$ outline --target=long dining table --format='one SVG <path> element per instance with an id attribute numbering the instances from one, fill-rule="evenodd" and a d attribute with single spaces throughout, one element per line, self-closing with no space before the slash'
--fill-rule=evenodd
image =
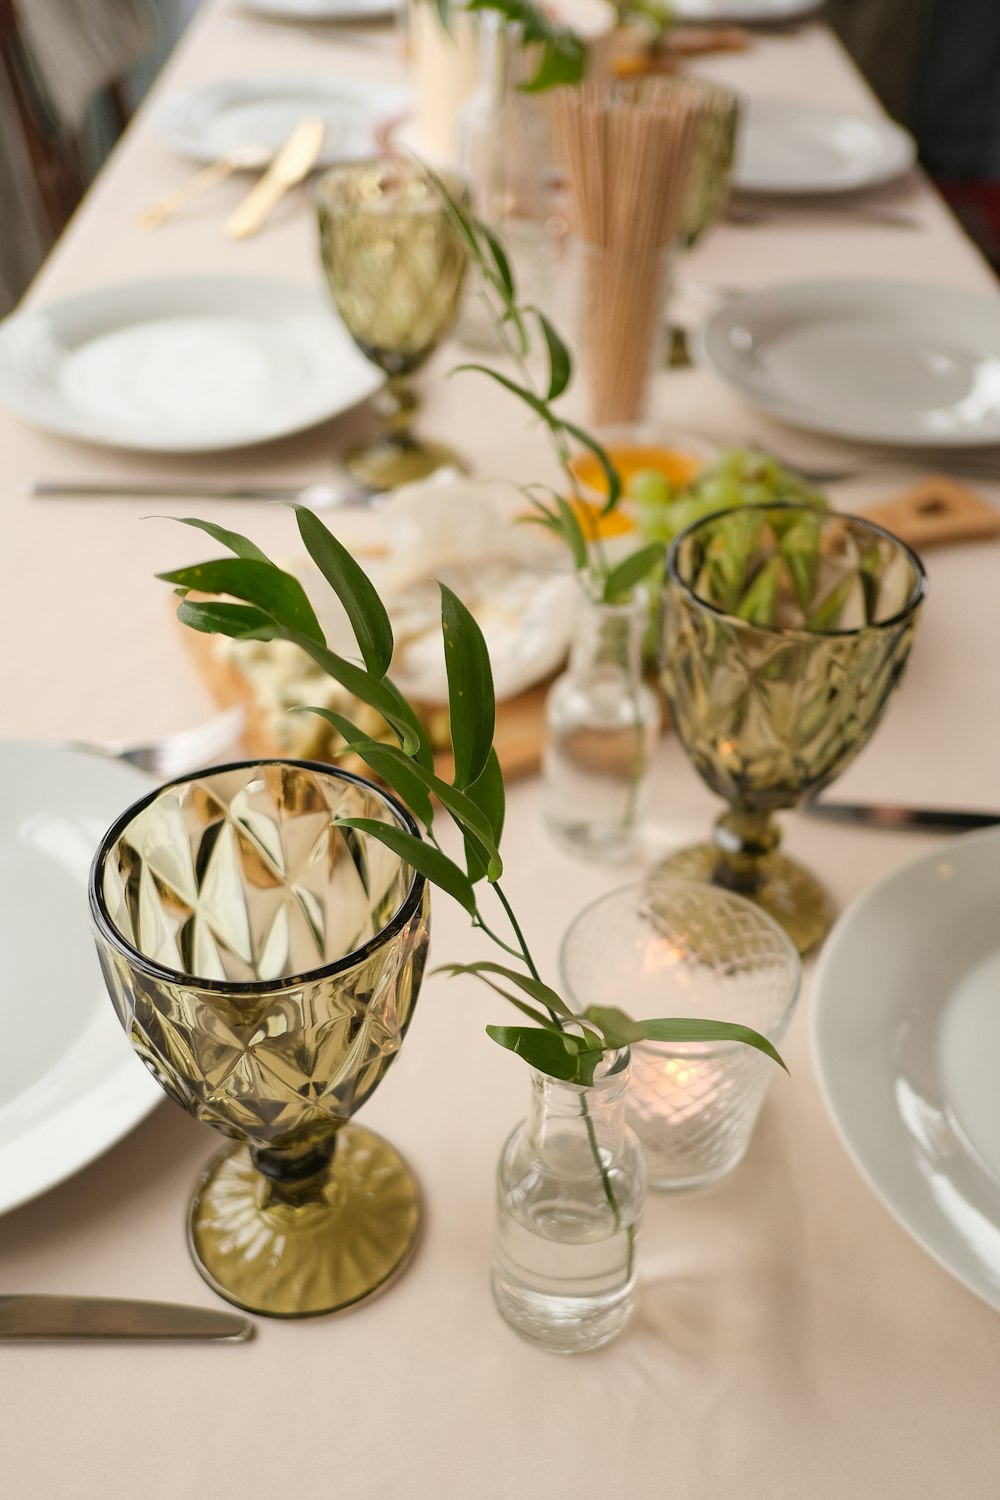
<path id="1" fill-rule="evenodd" d="M 0 1347 L 0 1492 L 12 1499 L 329 1495 L 375 1500 L 724 1496 L 789 1500 L 991 1497 L 999 1491 L 1000 1316 L 945 1271 L 896 1222 L 850 1162 L 821 1101 L 808 1040 L 812 965 L 784 1048 L 790 1075 L 775 1078 L 745 1162 L 712 1191 L 649 1198 L 642 1228 L 638 1311 L 626 1335 L 596 1354 L 561 1360 L 519 1341 L 497 1317 L 489 1292 L 495 1164 L 504 1137 L 526 1110 L 528 1074 L 483 1034 L 503 1004 L 475 986 L 428 976 L 405 1048 L 363 1115 L 404 1150 L 425 1190 L 426 1224 L 415 1261 L 389 1292 L 346 1316 L 302 1322 L 258 1321 L 255 1340 L 242 1346 L 111 1344 Z M 329 480 L 365 412 L 252 449 L 195 457 L 128 454 L 52 436 L 0 411 L 3 520 L 0 730 L 5 738 L 147 739 L 204 719 L 213 707 L 155 574 L 211 551 L 168 517 L 194 513 L 245 532 L 271 551 L 294 551 L 291 519 L 281 508 L 250 502 L 30 497 L 31 479 Z M 234 244 L 220 230 L 246 183 L 233 181 L 153 233 L 136 227 L 136 214 L 192 170 L 157 135 L 154 112 L 176 90 L 220 78 L 271 73 L 399 80 L 406 64 L 392 30 L 268 24 L 222 0 L 208 0 L 31 288 L 26 305 L 38 307 L 87 287 L 166 275 L 278 276 L 320 285 L 315 226 L 306 188 L 292 191 L 257 238 Z M 0 1293 L 55 1291 L 211 1303 L 185 1248 L 184 1217 L 190 1186 L 217 1141 L 167 1101 L 124 1139 L 69 1180 L 0 1218 Z M 939 806 L 998 806 L 1000 722 L 996 643 L 1000 638 L 1000 545 L 994 540 L 928 551 L 929 597 L 909 671 L 877 735 L 836 789 L 843 797 Z M 689 279 L 725 291 L 810 276 L 889 276 L 997 294 L 992 274 L 917 168 L 870 198 L 912 221 L 902 228 L 845 208 L 720 224 L 687 260 Z M 757 443 L 805 464 L 857 470 L 829 493 L 845 509 L 889 495 L 905 482 L 860 445 L 806 436 L 754 412 L 701 368 L 658 377 L 656 420 L 724 445 Z M 564 929 L 589 899 L 639 876 L 644 866 L 582 864 L 554 847 L 543 829 L 540 781 L 511 783 L 504 846 L 508 888 L 550 977 Z M 480 473 L 534 480 L 550 472 L 545 442 L 515 402 L 470 376 L 449 377 L 453 345 L 436 356 L 425 378 L 427 430 L 460 443 Z M 702 61 L 699 70 L 745 94 L 816 100 L 873 114 L 879 107 L 831 34 L 819 23 L 756 33 L 747 52 Z M 839 826 L 791 813 L 783 818 L 787 848 L 820 873 L 841 910 L 883 876 L 941 842 L 940 835 Z M 701 836 L 717 808 L 669 733 L 659 748 L 646 856 Z M 432 958 L 440 963 L 484 955 L 459 907 L 436 897 Z M 343 537 L 360 546 L 379 525 L 377 513 L 351 508 L 329 513 Z M 1000 484 L 978 489 L 1000 504 Z"/>

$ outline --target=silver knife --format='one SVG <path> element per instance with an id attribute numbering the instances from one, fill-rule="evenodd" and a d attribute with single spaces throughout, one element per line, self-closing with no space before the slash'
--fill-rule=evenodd
<path id="1" fill-rule="evenodd" d="M 84 481 L 56 478 L 33 478 L 28 485 L 28 493 L 40 498 L 62 496 L 86 498 L 154 498 L 294 501 L 313 509 L 372 504 L 377 498 L 370 491 L 359 486 L 342 487 L 322 482 L 295 487 L 278 484 L 252 483 L 223 483 L 165 480 L 159 481 L 140 480 Z"/>
<path id="2" fill-rule="evenodd" d="M 244 1317 L 214 1309 L 137 1300 L 40 1294 L 0 1295 L 0 1341 L 63 1340 L 215 1340 L 243 1342 L 253 1337 L 254 1325 Z"/>
<path id="3" fill-rule="evenodd" d="M 1000 812 L 920 808 L 888 804 L 860 804 L 823 800 L 805 803 L 800 811 L 831 820 L 883 828 L 953 832 L 967 831 L 1000 825 Z"/>

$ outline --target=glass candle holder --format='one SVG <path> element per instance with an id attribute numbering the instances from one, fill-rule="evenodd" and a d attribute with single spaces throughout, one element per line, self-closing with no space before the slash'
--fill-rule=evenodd
<path id="1" fill-rule="evenodd" d="M 723 890 L 666 877 L 611 892 L 584 910 L 567 931 L 560 954 L 565 996 L 576 1011 L 591 1005 L 618 1006 L 638 1020 L 664 1016 L 719 1020 L 749 1025 L 778 1046 L 789 1023 L 800 988 L 801 967 L 795 948 L 779 925 L 751 902 Z M 769 1084 L 779 1071 L 776 1064 L 756 1049 L 737 1042 L 641 1043 L 632 1046 L 632 1073 L 627 1098 L 627 1116 L 646 1153 L 649 1188 L 677 1190 L 706 1186 L 730 1172 L 745 1154 Z"/>

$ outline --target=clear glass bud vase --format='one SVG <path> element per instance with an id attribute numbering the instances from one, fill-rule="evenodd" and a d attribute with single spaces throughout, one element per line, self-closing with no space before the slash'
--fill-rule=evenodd
<path id="1" fill-rule="evenodd" d="M 498 1162 L 496 1255 L 492 1276 L 493 1295 L 501 1315 L 521 1337 L 555 1352 L 570 1353 L 598 1348 L 622 1331 L 632 1312 L 636 1284 L 635 1245 L 645 1191 L 645 1168 L 640 1146 L 625 1120 L 625 1099 L 630 1057 L 626 1048 L 599 1064 L 594 1085 L 585 1088 L 533 1071 L 530 1113 L 509 1138 Z"/>
<path id="2" fill-rule="evenodd" d="M 543 762 L 546 823 L 555 840 L 572 852 L 609 860 L 626 858 L 634 846 L 651 759 L 661 723 L 658 701 L 641 676 L 641 643 L 648 616 L 648 595 L 639 588 L 627 602 L 611 604 L 595 601 L 585 589 L 581 591 L 581 607 L 567 671 L 554 683 L 546 703 L 547 736 Z"/>

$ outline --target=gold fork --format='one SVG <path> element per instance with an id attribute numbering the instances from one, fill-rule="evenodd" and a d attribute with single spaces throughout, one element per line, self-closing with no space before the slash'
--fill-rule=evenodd
<path id="1" fill-rule="evenodd" d="M 155 228 L 178 209 L 224 180 L 235 171 L 264 167 L 273 155 L 273 151 L 262 145 L 248 145 L 224 154 L 142 212 L 137 219 L 138 226 L 147 229 Z"/>

